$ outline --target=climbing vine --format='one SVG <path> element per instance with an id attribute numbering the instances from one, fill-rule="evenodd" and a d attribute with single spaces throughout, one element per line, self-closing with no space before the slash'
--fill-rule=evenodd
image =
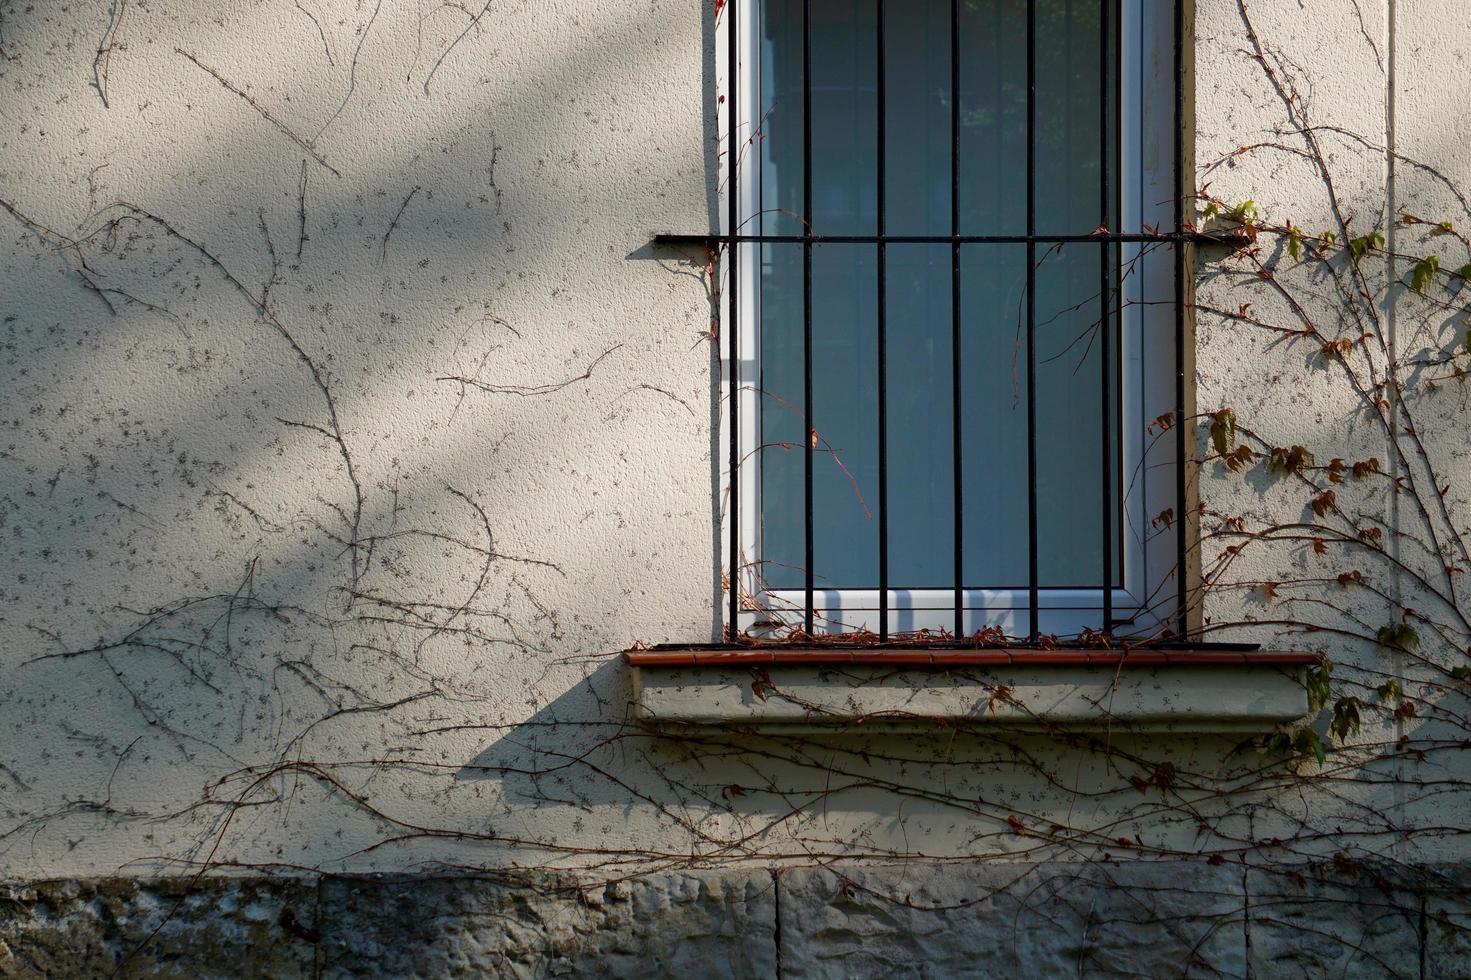
<path id="1" fill-rule="evenodd" d="M 494 298 L 457 300 L 446 319 L 465 326 L 407 386 L 443 394 L 422 440 L 454 431 L 443 472 L 414 473 L 365 432 L 363 380 L 399 370 L 393 354 L 347 367 L 354 343 L 388 345 L 401 325 L 387 306 L 361 336 L 339 328 L 327 291 L 342 274 L 311 263 L 342 226 L 379 296 L 453 288 L 414 235 L 441 190 L 420 173 L 380 189 L 372 224 L 339 200 L 326 218 L 317 183 L 352 176 L 348 147 L 332 150 L 328 126 L 346 128 L 381 10 L 365 6 L 350 33 L 300 7 L 339 84 L 316 136 L 214 57 L 178 49 L 176 70 L 278 134 L 291 155 L 285 220 L 252 205 L 249 242 L 118 191 L 72 227 L 26 202 L 24 188 L 0 187 L 17 254 L 90 302 L 118 333 L 86 342 L 110 350 L 130 323 L 178 332 L 182 376 L 207 361 L 205 335 L 237 359 L 247 407 L 229 419 L 230 439 L 255 439 L 262 464 L 253 484 L 169 449 L 196 521 L 217 521 L 233 535 L 194 586 L 164 601 L 107 595 L 88 613 L 107 627 L 92 640 L 28 612 L 12 708 L 18 736 L 53 723 L 108 770 L 98 784 L 47 793 L 45 772 L 1 762 L 0 855 L 25 853 L 37 839 L 118 838 L 128 872 L 205 873 L 565 873 L 578 887 L 677 869 L 990 860 L 1106 866 L 1137 858 L 1254 870 L 1299 888 L 1312 876 L 1354 878 L 1389 891 L 1430 858 L 1464 854 L 1471 737 L 1471 496 L 1464 435 L 1471 367 L 1471 205 L 1455 182 L 1427 162 L 1316 118 L 1302 68 L 1258 35 L 1250 6 L 1240 0 L 1241 57 L 1282 111 L 1272 134 L 1199 165 L 1192 230 L 1217 235 L 1196 249 L 1197 408 L 1192 418 L 1158 417 L 1150 436 L 1186 430 L 1195 514 L 1158 513 L 1150 532 L 1192 527 L 1190 613 L 1205 640 L 1237 640 L 1321 654 L 1304 674 L 1310 717 L 1262 737 L 1154 735 L 1119 724 L 1081 732 L 1040 723 L 1020 732 L 909 716 L 901 734 L 874 726 L 824 733 L 646 726 L 632 716 L 622 648 L 673 636 L 633 636 L 592 592 L 610 582 L 506 541 L 520 518 L 506 495 L 470 485 L 476 467 L 504 465 L 489 423 L 524 409 L 531 453 L 574 398 L 603 398 L 601 420 L 646 454 L 612 476 L 660 494 L 660 456 L 676 438 L 704 445 L 722 409 L 639 376 L 655 358 L 611 327 L 553 358 Z M 118 539 L 118 563 L 144 563 L 170 528 L 96 476 L 137 442 L 87 450 L 85 500 L 142 528 Z M 660 255 L 675 289 L 697 289 L 696 375 L 718 364 L 721 255 Z M 414 55 L 414 88 L 433 98 L 500 9 L 444 7 L 437 54 Z M 106 111 L 117 111 L 131 32 L 147 9 L 118 2 L 101 26 L 91 82 Z M 484 173 L 477 220 L 511 233 L 518 197 L 502 188 L 517 149 L 484 136 L 466 155 Z M 1389 212 L 1350 203 L 1340 171 L 1367 157 L 1414 178 Z M 601 566 L 617 566 L 628 605 L 648 602 L 613 527 L 585 535 Z M 1282 166 L 1314 189 L 1289 205 L 1231 175 Z M 55 710 L 52 693 L 80 678 L 111 711 L 104 725 Z M 1130 648 L 1164 640 L 1097 631 L 1042 644 Z M 281 458 L 307 474 L 274 510 L 262 502 Z M 194 779 L 186 795 L 129 791 L 161 767 Z M 975 672 L 988 712 L 1018 696 L 993 676 Z M 45 500 L 66 482 L 38 466 L 22 497 Z M 738 679 L 757 698 L 787 697 L 778 680 L 758 671 Z M 214 288 L 235 319 L 198 314 L 199 296 Z M 596 508 L 568 498 L 564 522 L 577 534 Z M 515 492 L 556 497 L 566 489 L 521 476 Z M 575 268 L 550 291 L 549 306 L 584 284 Z M 989 629 L 969 639 L 977 646 L 1007 646 L 1017 639 Z M 842 448 L 811 432 L 812 446 L 841 467 Z M 710 585 L 712 609 L 739 583 L 730 574 Z M 581 442 L 556 456 L 556 466 L 581 466 Z M 450 429 L 476 411 L 486 426 Z M 795 632 L 761 642 L 818 641 Z"/>

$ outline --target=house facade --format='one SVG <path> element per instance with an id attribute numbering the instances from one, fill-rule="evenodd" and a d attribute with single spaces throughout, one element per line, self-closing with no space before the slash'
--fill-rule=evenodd
<path id="1" fill-rule="evenodd" d="M 1466 852 L 1471 611 L 1465 373 L 1471 366 L 1469 11 L 1386 0 L 499 0 L 466 6 L 308 0 L 234 7 L 116 0 L 85 7 L 0 2 L 0 317 L 4 326 L 0 579 L 0 972 L 9 975 L 815 975 L 1471 976 Z"/>

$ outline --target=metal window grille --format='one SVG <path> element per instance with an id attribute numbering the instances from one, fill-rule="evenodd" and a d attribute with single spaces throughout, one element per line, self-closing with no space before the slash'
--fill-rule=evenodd
<path id="1" fill-rule="evenodd" d="M 876 0 L 877 162 L 877 217 L 874 235 L 821 235 L 812 231 L 812 0 L 787 0 L 802 5 L 803 169 L 801 234 L 747 234 L 742 231 L 735 123 L 740 117 L 740 5 L 760 0 L 729 0 L 724 9 L 727 74 L 724 108 L 727 115 L 726 224 L 723 234 L 655 236 L 657 245 L 705 245 L 722 256 L 729 303 L 725 330 L 730 348 L 727 382 L 731 403 L 725 415 L 729 478 L 726 515 L 730 567 L 726 617 L 727 640 L 738 641 L 742 602 L 740 557 L 743 553 L 741 509 L 742 432 L 734 394 L 741 390 L 739 276 L 743 245 L 800 244 L 803 270 L 803 432 L 813 432 L 812 252 L 823 243 L 866 244 L 877 249 L 878 420 L 877 425 L 878 636 L 881 642 L 891 639 L 889 560 L 888 427 L 885 286 L 887 245 L 898 244 L 950 245 L 952 466 L 954 485 L 953 595 L 954 641 L 965 642 L 965 535 L 962 403 L 964 392 L 961 309 L 961 248 L 973 244 L 1024 245 L 1027 269 L 1024 297 L 1028 502 L 1028 643 L 1039 642 L 1040 605 L 1037 470 L 1037 329 L 1036 280 L 1039 251 L 1067 245 L 1099 248 L 1101 408 L 1105 418 L 1118 409 L 1111 368 L 1116 352 L 1109 328 L 1118 245 L 1137 244 L 1170 250 L 1173 264 L 1174 499 L 1172 595 L 1155 604 L 1173 607 L 1158 618 L 1170 623 L 1162 639 L 1182 642 L 1189 632 L 1187 565 L 1190 545 L 1187 500 L 1185 279 L 1189 246 L 1219 239 L 1199 233 L 1186 223 L 1184 184 L 1184 5 L 1187 0 L 1143 0 L 1168 7 L 1172 22 L 1172 229 L 1102 230 L 1089 234 L 1040 234 L 1037 221 L 1037 0 L 1026 2 L 1026 229 L 1024 234 L 962 234 L 960 211 L 961 130 L 960 37 L 961 0 L 950 1 L 950 210 L 949 235 L 888 234 L 885 215 L 886 99 L 885 29 L 896 0 Z M 1112 626 L 1118 476 L 1105 423 L 1100 455 L 1103 548 L 1101 632 Z M 804 438 L 805 569 L 803 623 L 807 636 L 814 635 L 813 444 Z M 1108 91 L 1110 67 L 1117 65 L 1108 18 L 1116 13 L 1115 0 L 1098 0 L 1104 29 L 1099 32 L 1101 91 Z M 1105 216 L 1113 213 L 1114 182 L 1107 145 L 1100 147 L 1100 209 Z M 1100 98 L 1100 141 L 1110 139 L 1110 98 Z"/>

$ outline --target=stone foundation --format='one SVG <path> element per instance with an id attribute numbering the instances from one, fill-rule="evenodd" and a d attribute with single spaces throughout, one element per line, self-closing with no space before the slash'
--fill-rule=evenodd
<path id="1" fill-rule="evenodd" d="M 551 977 L 824 977 L 1283 976 L 1455 978 L 1471 976 L 1471 867 L 1428 867 L 1411 876 L 1261 870 L 1193 862 L 1123 864 L 985 864 L 691 872 L 656 875 L 583 889 L 551 876 L 394 878 L 106 879 L 13 883 L 0 888 L 0 977 Z"/>

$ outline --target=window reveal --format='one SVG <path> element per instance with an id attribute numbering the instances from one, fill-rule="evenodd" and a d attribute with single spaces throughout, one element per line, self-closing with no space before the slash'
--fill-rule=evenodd
<path id="1" fill-rule="evenodd" d="M 727 9 L 728 109 L 735 119 L 735 173 L 726 175 L 733 358 L 727 357 L 731 452 L 727 476 L 733 620 L 745 628 L 768 622 L 818 632 L 943 630 L 960 637 L 993 626 L 1015 636 L 1168 624 L 1184 599 L 1161 571 L 1170 551 L 1183 552 L 1183 520 L 1161 531 L 1157 507 L 1178 465 L 1143 422 L 1184 403 L 1168 382 L 1183 362 L 1176 302 L 1166 322 L 1150 309 L 1178 288 L 1179 206 L 1174 235 L 1143 230 L 1151 222 L 1168 227 L 1175 162 L 1158 163 L 1160 135 L 1178 129 L 1178 105 L 1147 67 L 1171 24 L 1167 5 L 1141 0 L 734 0 Z"/>

